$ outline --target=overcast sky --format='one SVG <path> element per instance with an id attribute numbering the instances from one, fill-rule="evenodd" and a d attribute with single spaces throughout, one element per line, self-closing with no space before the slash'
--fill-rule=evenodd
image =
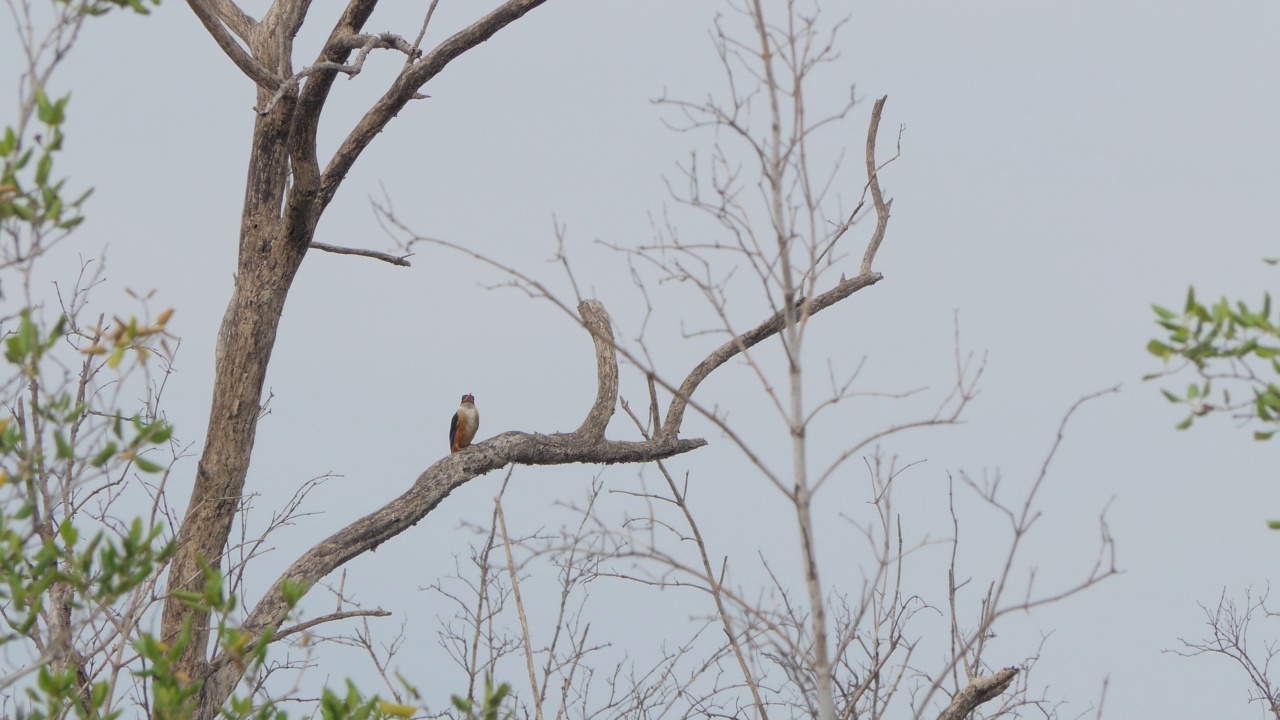
<path id="1" fill-rule="evenodd" d="M 1268 585 L 1280 537 L 1264 525 L 1280 513 L 1274 444 L 1258 444 L 1224 418 L 1176 433 L 1179 415 L 1142 376 L 1160 367 L 1143 349 L 1155 332 L 1150 303 L 1178 305 L 1190 283 L 1203 295 L 1258 299 L 1278 278 L 1260 259 L 1276 255 L 1280 216 L 1280 4 L 1253 2 L 826 2 L 828 19 L 852 18 L 839 37 L 840 61 L 825 69 L 816 97 L 845 98 L 852 84 L 862 102 L 830 141 L 860 152 L 872 99 L 888 94 L 880 146 L 902 125 L 902 156 L 882 177 L 895 214 L 877 264 L 885 280 L 813 321 L 808 358 L 816 377 L 866 361 L 862 389 L 890 392 L 928 386 L 928 403 L 945 394 L 953 360 L 953 319 L 958 311 L 962 347 L 988 357 L 987 372 L 964 426 L 904 436 L 886 449 L 914 467 L 902 486 L 910 537 L 947 538 L 947 473 L 1001 474 L 1013 498 L 1029 487 L 1066 409 L 1080 396 L 1120 384 L 1121 392 L 1086 405 L 1075 418 L 1041 501 L 1045 516 L 1025 557 L 1046 590 L 1077 580 L 1092 559 L 1104 506 L 1124 573 L 1081 596 L 1013 621 L 986 658 L 996 666 L 1020 664 L 1049 633 L 1032 680 L 1076 715 L 1094 703 L 1107 677 L 1106 717 L 1254 718 L 1243 675 L 1222 658 L 1183 659 L 1165 651 L 1204 634 L 1202 604 Z M 661 95 L 700 99 L 724 86 L 707 32 L 721 2 L 552 0 L 453 64 L 381 134 L 352 171 L 316 234 L 321 243 L 387 248 L 368 201 L 385 187 L 402 220 L 420 232 L 464 244 L 570 290 L 554 264 L 553 216 L 564 225 L 578 284 L 613 310 L 622 338 L 634 340 L 643 316 L 623 258 L 594 242 L 631 246 L 652 241 L 652 221 L 668 209 L 683 223 L 663 183 L 694 148 L 706 152 L 712 137 L 664 128 Z M 315 254 L 304 263 L 288 302 L 269 376 L 273 411 L 262 423 L 248 483 L 266 514 L 311 476 L 340 474 L 312 496 L 313 515 L 282 534 L 262 566 L 264 584 L 311 543 L 396 496 L 447 449 L 447 424 L 461 393 L 475 393 L 482 417 L 479 439 L 508 430 L 549 432 L 576 429 L 595 394 L 588 337 L 549 304 L 490 286 L 503 281 L 493 271 L 437 248 L 419 246 L 410 270 L 357 258 Z M 157 304 L 178 309 L 170 327 L 184 339 L 167 395 L 169 416 L 197 454 L 209 403 L 214 337 L 231 288 L 254 96 L 251 84 L 225 59 L 184 4 L 171 1 L 144 19 L 117 13 L 90 25 L 51 94 L 73 90 L 64 171 L 97 190 L 72 254 L 106 253 L 108 283 L 95 296 L 98 308 L 128 307 L 122 288 L 158 289 Z M 350 566 L 347 588 L 408 620 L 405 676 L 422 678 L 447 666 L 433 639 L 440 599 L 423 591 L 473 539 L 459 524 L 487 521 L 500 480 L 495 474 L 459 489 L 419 526 Z M 783 499 L 707 423 L 692 420 L 685 434 L 707 436 L 711 446 L 679 461 L 714 532 L 713 553 L 766 545 L 778 563 L 794 562 L 794 530 Z M 525 531 L 562 521 L 556 504 L 581 500 L 597 468 L 516 471 L 509 520 Z M 677 379 L 719 340 L 681 335 L 711 322 L 709 311 L 672 289 L 646 336 L 660 370 Z M 783 439 L 748 370 L 730 366 L 704 392 L 784 465 Z M 322 128 L 320 152 L 330 151 L 402 62 L 380 53 L 355 80 L 338 79 Z M 829 415 L 814 462 L 918 407 L 880 402 Z M 835 512 L 861 512 L 862 466 L 851 463 L 827 528 L 834 591 L 856 565 Z M 427 41 L 437 41 L 493 4 L 442 0 Z M 422 2 L 376 13 L 367 29 L 415 35 Z M 333 3 L 315 3 L 296 64 L 308 63 L 332 22 Z M 601 476 L 608 487 L 635 487 L 635 468 L 609 468 Z M 980 548 L 999 525 L 975 513 L 970 527 Z M 743 324 L 762 300 L 742 278 Z M 184 503 L 195 461 L 187 461 L 173 489 Z M 0 115 L 9 116 L 13 79 L 5 73 Z M 708 612 L 691 594 L 676 618 Z M 920 580 L 939 603 L 942 575 Z M 753 583 L 753 557 L 742 557 L 742 580 Z M 860 180 L 850 173 L 844 197 L 856 197 Z M 643 404 L 635 377 L 623 392 Z"/>

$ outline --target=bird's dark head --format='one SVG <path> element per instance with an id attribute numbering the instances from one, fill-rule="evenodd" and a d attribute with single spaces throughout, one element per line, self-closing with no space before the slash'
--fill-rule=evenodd
<path id="1" fill-rule="evenodd" d="M 462 397 L 461 402 L 464 404 L 470 403 L 474 403 L 474 396 L 470 394 L 464 394 Z"/>

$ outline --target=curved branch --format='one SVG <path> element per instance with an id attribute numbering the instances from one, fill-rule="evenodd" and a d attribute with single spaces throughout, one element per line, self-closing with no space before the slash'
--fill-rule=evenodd
<path id="1" fill-rule="evenodd" d="M 882 195 L 878 180 L 878 167 L 875 157 L 876 143 L 878 128 L 884 105 L 887 100 L 887 95 L 877 100 L 873 107 L 866 144 L 866 161 L 868 180 L 873 201 L 877 216 L 877 225 L 865 252 L 861 268 L 863 274 L 869 273 L 876 254 L 883 239 L 887 228 L 892 200 L 886 202 Z"/>
<path id="2" fill-rule="evenodd" d="M 784 311 L 780 310 L 756 327 L 730 340 L 714 351 L 690 372 L 675 394 L 660 434 L 661 437 L 674 437 L 679 430 L 689 400 L 699 385 L 716 369 L 735 356 L 781 331 L 784 324 Z M 879 273 L 863 273 L 850 279 L 843 279 L 832 289 L 818 296 L 810 302 L 801 301 L 807 316 L 811 316 L 850 296 L 855 292 L 878 282 L 883 276 Z"/>
<path id="3" fill-rule="evenodd" d="M 602 436 L 617 400 L 618 372 L 609 316 L 600 301 L 585 301 L 578 306 L 584 326 L 591 332 L 595 342 L 599 381 L 598 397 L 579 430 L 572 433 L 545 434 L 508 432 L 444 457 L 424 471 L 409 490 L 374 512 L 354 522 L 308 550 L 293 563 L 267 591 L 243 623 L 241 631 L 255 636 L 284 622 L 289 609 L 282 590 L 286 581 L 307 588 L 356 557 L 374 549 L 417 524 L 455 489 L 477 477 L 511 464 L 537 465 L 642 463 L 669 458 L 707 445 L 704 439 L 681 440 L 671 436 L 642 441 L 610 441 Z M 209 664 L 210 672 L 201 695 L 200 717 L 214 717 L 237 684 L 246 668 L 224 652 Z"/>
<path id="4" fill-rule="evenodd" d="M 508 432 L 442 459 L 423 472 L 409 490 L 373 513 L 352 523 L 303 554 L 272 586 L 245 620 L 241 631 L 255 636 L 282 623 L 289 611 L 281 590 L 286 581 L 310 588 L 331 572 L 359 555 L 372 550 L 417 524 L 454 490 L 472 479 L 512 463 L 536 465 L 640 463 L 668 458 L 706 446 L 706 440 L 662 438 L 639 442 L 595 440 L 578 433 L 545 435 L 533 433 Z M 212 711 L 214 716 L 239 681 L 244 669 L 224 653 L 215 658 L 209 666 L 214 670 L 206 682 L 202 700 L 202 711 Z"/>
<path id="5" fill-rule="evenodd" d="M 609 421 L 616 409 L 619 381 L 616 345 L 609 317 L 602 304 L 597 299 L 580 302 L 578 307 L 582 324 L 591 334 L 595 345 L 598 373 L 598 391 L 596 401 L 581 426 L 575 433 L 588 438 L 602 439 Z"/>

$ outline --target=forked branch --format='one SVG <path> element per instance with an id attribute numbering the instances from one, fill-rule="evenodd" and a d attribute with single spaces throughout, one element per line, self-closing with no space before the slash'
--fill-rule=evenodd
<path id="1" fill-rule="evenodd" d="M 883 276 L 872 270 L 874 259 L 883 240 L 887 229 L 892 201 L 884 201 L 877 178 L 879 166 L 875 154 L 879 125 L 887 95 L 875 101 L 867 133 L 866 156 L 868 180 L 877 217 L 877 226 L 867 246 L 859 275 L 848 279 L 843 278 L 834 288 L 811 299 L 800 300 L 795 305 L 805 319 L 846 298 L 855 292 L 878 282 Z M 675 434 L 681 425 L 684 412 L 694 391 L 716 368 L 765 339 L 780 332 L 784 327 L 787 304 L 755 328 L 733 338 L 709 355 L 705 360 L 692 370 L 676 392 L 663 425 L 661 435 Z"/>
<path id="2" fill-rule="evenodd" d="M 260 87 L 274 91 L 280 88 L 282 80 L 252 57 L 248 51 L 237 41 L 228 27 L 242 37 L 250 33 L 254 26 L 251 20 L 231 2 L 217 3 L 206 0 L 188 0 L 188 4 L 214 40 L 232 62 Z M 234 7 L 234 13 L 221 13 L 216 10 L 226 6 Z"/>
<path id="3" fill-rule="evenodd" d="M 510 464 L 538 465 L 639 463 L 663 459 L 705 446 L 706 440 L 663 437 L 641 442 L 608 441 L 602 434 L 617 401 L 617 363 L 608 314 L 598 300 L 580 303 L 581 322 L 594 338 L 600 381 L 597 399 L 580 429 L 572 433 L 543 435 L 536 433 L 508 432 L 445 457 L 424 471 L 409 490 L 373 513 L 354 522 L 304 553 L 274 584 L 245 620 L 242 631 L 255 636 L 283 622 L 289 610 L 282 591 L 286 581 L 309 589 L 335 569 L 416 525 L 456 488 L 477 477 Z M 213 717 L 239 681 L 244 669 L 225 654 L 215 658 L 201 699 L 203 710 Z"/>
<path id="4" fill-rule="evenodd" d="M 419 90 L 446 67 L 450 62 L 470 49 L 489 39 L 500 30 L 542 4 L 547 0 L 507 0 L 502 5 L 441 43 L 417 62 L 407 65 L 385 93 L 365 114 L 343 141 L 323 172 L 319 200 L 321 208 L 329 203 L 357 158 L 374 138 L 406 104 L 420 95 Z"/>
<path id="5" fill-rule="evenodd" d="M 689 400 L 700 384 L 716 369 L 732 358 L 783 330 L 785 309 L 776 312 L 758 326 L 728 341 L 714 351 L 689 373 L 672 400 L 660 436 L 673 436 L 680 428 Z M 859 290 L 879 282 L 883 276 L 876 271 L 841 280 L 833 289 L 801 303 L 806 305 L 806 314 L 811 316 L 843 300 Z"/>

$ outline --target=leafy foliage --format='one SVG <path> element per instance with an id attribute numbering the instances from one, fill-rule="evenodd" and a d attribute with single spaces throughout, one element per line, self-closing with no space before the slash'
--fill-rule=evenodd
<path id="1" fill-rule="evenodd" d="M 452 699 L 453 706 L 462 713 L 465 720 L 507 720 L 514 717 L 514 713 L 503 709 L 512 689 L 508 683 L 503 683 L 495 686 L 491 676 L 486 676 L 483 697 L 478 701 L 468 700 L 455 695 Z"/>
<path id="2" fill-rule="evenodd" d="M 1181 394 L 1166 388 L 1161 391 L 1169 402 L 1186 407 L 1188 415 L 1176 426 L 1179 430 L 1189 428 L 1196 418 L 1223 411 L 1239 418 L 1256 420 L 1266 426 L 1253 434 L 1257 440 L 1268 440 L 1280 430 L 1280 317 L 1273 317 L 1269 293 L 1257 307 L 1223 298 L 1212 304 L 1202 303 L 1190 287 L 1181 313 L 1153 304 L 1157 322 L 1166 336 L 1150 340 L 1146 349 L 1165 363 L 1166 371 L 1145 376 L 1148 381 L 1189 370 L 1197 376 Z"/>

